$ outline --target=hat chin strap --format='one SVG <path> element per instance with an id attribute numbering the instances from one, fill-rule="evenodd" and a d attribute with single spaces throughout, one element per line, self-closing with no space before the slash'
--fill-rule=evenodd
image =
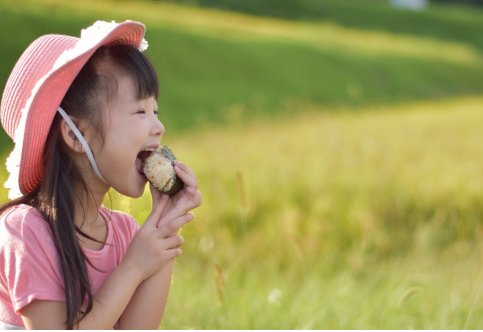
<path id="1" fill-rule="evenodd" d="M 59 105 L 58 110 L 58 111 L 61 115 L 68 125 L 70 127 L 81 144 L 87 156 L 94 171 L 99 178 L 100 179 L 106 184 L 108 184 L 104 177 L 101 174 L 98 168 L 91 150 L 88 145 L 82 134 L 80 132 L 74 123 L 65 111 Z"/>

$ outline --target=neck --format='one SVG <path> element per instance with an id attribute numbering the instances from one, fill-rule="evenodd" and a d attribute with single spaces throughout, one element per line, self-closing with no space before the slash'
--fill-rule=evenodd
<path id="1" fill-rule="evenodd" d="M 102 192 L 92 191 L 94 192 L 87 193 L 83 192 L 83 194 L 77 196 L 78 200 L 75 205 L 80 208 L 76 208 L 75 217 L 74 221 L 78 229 L 82 232 L 95 240 L 91 240 L 82 236 L 78 235 L 78 239 L 80 242 L 82 247 L 94 250 L 98 250 L 102 249 L 107 236 L 107 226 L 106 221 L 99 212 L 106 191 Z"/>
<path id="2" fill-rule="evenodd" d="M 75 207 L 76 205 L 74 220 L 76 227 L 89 236 L 98 240 L 99 241 L 104 242 L 107 230 L 105 221 L 100 214 L 99 211 L 105 196 L 110 188 L 103 181 L 99 179 L 92 169 L 86 158 L 76 155 L 75 158 L 79 158 L 77 164 L 84 177 L 85 182 L 88 188 L 87 192 L 82 186 L 76 187 L 76 198 Z M 89 247 L 93 249 L 98 249 L 102 247 L 97 243 L 91 240 L 88 240 L 83 237 L 78 237 L 84 247 Z"/>
<path id="3" fill-rule="evenodd" d="M 80 228 L 83 224 L 96 223 L 98 214 L 104 198 L 110 188 L 101 180 L 97 176 L 93 171 L 89 163 L 88 163 L 84 157 L 78 164 L 81 172 L 84 174 L 84 178 L 87 186 L 89 188 L 87 192 L 83 187 L 76 188 L 76 191 L 78 200 L 75 205 L 82 208 L 76 210 L 75 221 L 77 226 Z"/>
<path id="4" fill-rule="evenodd" d="M 90 186 L 91 189 L 88 193 L 84 190 L 77 190 L 77 199 L 76 206 L 77 206 L 74 218 L 76 226 L 82 230 L 87 226 L 95 226 L 99 224 L 102 220 L 99 215 L 99 211 L 105 196 L 107 192 L 107 189 L 102 189 L 96 186 Z"/>
<path id="5" fill-rule="evenodd" d="M 87 204 L 83 203 L 82 205 L 83 209 L 76 209 L 75 218 L 75 222 L 76 226 L 82 230 L 86 226 L 91 226 L 96 225 L 99 221 L 99 214 L 100 204 L 91 204 L 87 203 Z"/>

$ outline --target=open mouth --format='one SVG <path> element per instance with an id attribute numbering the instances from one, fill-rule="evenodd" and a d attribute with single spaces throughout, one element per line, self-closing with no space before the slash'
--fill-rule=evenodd
<path id="1" fill-rule="evenodd" d="M 139 152 L 136 159 L 136 167 L 138 172 L 145 177 L 145 175 L 143 169 L 144 164 L 146 159 L 150 156 L 153 151 L 153 150 L 148 149 Z"/>

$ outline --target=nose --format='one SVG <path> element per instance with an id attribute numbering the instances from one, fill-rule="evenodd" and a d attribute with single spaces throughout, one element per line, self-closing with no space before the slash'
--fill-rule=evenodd
<path id="1" fill-rule="evenodd" d="M 151 129 L 151 133 L 152 135 L 161 136 L 164 134 L 165 128 L 164 126 L 156 115 L 153 118 L 153 123 Z"/>

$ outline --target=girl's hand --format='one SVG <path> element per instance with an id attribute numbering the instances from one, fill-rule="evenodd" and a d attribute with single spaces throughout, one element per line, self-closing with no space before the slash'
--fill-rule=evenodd
<path id="1" fill-rule="evenodd" d="M 128 265 L 131 271 L 135 270 L 140 282 L 148 278 L 173 259 L 182 253 L 180 246 L 181 246 L 184 240 L 181 236 L 177 234 L 180 228 L 185 224 L 193 219 L 193 215 L 190 213 L 177 214 L 172 213 L 162 218 L 162 214 L 169 200 L 165 194 L 155 198 L 153 193 L 153 210 L 142 227 L 138 231 L 131 242 L 122 263 Z"/>
<path id="2" fill-rule="evenodd" d="M 191 210 L 201 205 L 202 199 L 201 194 L 198 190 L 198 179 L 192 170 L 188 166 L 177 160 L 173 161 L 175 171 L 178 176 L 185 184 L 184 188 L 177 193 L 177 194 L 170 198 L 165 208 L 162 213 L 163 220 L 166 218 L 170 219 L 178 215 L 182 215 L 187 213 Z M 161 196 L 166 196 L 158 192 L 158 194 L 153 196 L 153 203 L 155 199 L 161 199 Z"/>

